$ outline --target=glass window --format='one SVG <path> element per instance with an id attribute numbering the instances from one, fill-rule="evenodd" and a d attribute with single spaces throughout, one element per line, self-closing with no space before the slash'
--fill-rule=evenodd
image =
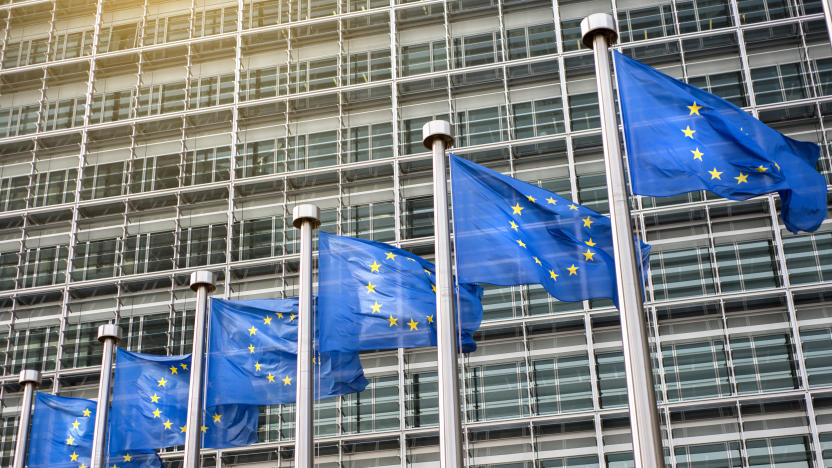
<path id="1" fill-rule="evenodd" d="M 547 414 L 589 410 L 593 408 L 589 362 L 586 354 L 571 356 L 563 356 L 552 359 L 538 360 L 533 363 L 533 368 L 535 384 L 536 410 L 538 414 Z"/>
<path id="2" fill-rule="evenodd" d="M 723 341 L 719 339 L 707 340 L 707 341 L 666 345 L 662 346 L 662 359 L 665 375 L 668 400 L 680 400 L 726 396 L 731 394 L 728 378 L 728 371 L 726 355 Z"/>
<path id="3" fill-rule="evenodd" d="M 607 408 L 627 405 L 627 396 L 623 353 L 619 351 L 612 352 L 602 352 L 596 353 L 596 366 L 598 385 L 600 393 L 600 402 L 602 408 Z"/>
<path id="4" fill-rule="evenodd" d="M 771 335 L 731 338 L 731 345 L 737 390 L 740 394 L 792 389 L 798 388 L 798 383 L 796 375 L 796 365 L 793 358 L 791 341 L 788 334 L 773 334 Z"/>
<path id="5" fill-rule="evenodd" d="M 407 375 L 405 405 L 406 424 L 408 428 L 432 426 L 438 425 L 438 384 L 436 372 L 422 372 Z"/>

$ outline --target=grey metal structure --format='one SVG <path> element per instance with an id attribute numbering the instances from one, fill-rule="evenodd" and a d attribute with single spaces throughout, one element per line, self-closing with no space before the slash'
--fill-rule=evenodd
<path id="1" fill-rule="evenodd" d="M 597 90 L 599 96 L 600 116 L 611 224 L 621 325 L 630 422 L 635 466 L 639 468 L 664 467 L 664 458 L 658 413 L 655 397 L 647 329 L 647 319 L 642 301 L 642 283 L 640 271 L 640 256 L 636 255 L 630 210 L 630 199 L 627 189 L 619 140 L 619 135 L 608 48 L 616 42 L 618 35 L 613 17 L 605 13 L 597 13 L 586 17 L 581 23 L 582 40 L 586 46 L 593 49 Z"/>
<path id="2" fill-rule="evenodd" d="M 114 324 L 106 324 L 98 327 L 98 340 L 103 346 L 102 362 L 99 383 L 90 467 L 95 468 L 104 468 L 107 463 L 107 425 L 113 374 L 113 364 L 115 348 L 121 340 L 121 328 Z"/>
<path id="3" fill-rule="evenodd" d="M 190 280 L 190 287 L 196 294 L 196 309 L 194 327 L 194 333 L 190 371 L 190 378 L 188 398 L 184 463 L 184 468 L 199 468 L 201 464 L 202 419 L 204 410 L 205 346 L 209 309 L 208 304 L 208 295 L 215 290 L 216 277 L 213 271 L 201 270 L 191 273 Z"/>
<path id="4" fill-rule="evenodd" d="M 40 372 L 36 370 L 25 369 L 20 372 L 18 383 L 23 386 L 23 396 L 21 408 L 21 413 L 16 440 L 15 453 L 13 468 L 24 468 L 28 451 L 27 449 L 32 416 L 32 406 L 35 389 L 40 385 L 41 381 Z"/>
<path id="5" fill-rule="evenodd" d="M 457 362 L 457 320 L 455 310 L 450 240 L 450 220 L 448 211 L 446 149 L 452 147 L 454 140 L 450 122 L 442 120 L 434 120 L 424 124 L 422 131 L 423 144 L 432 152 L 433 192 L 436 281 L 437 296 L 436 302 L 439 415 L 440 447 L 440 465 L 444 468 L 463 467 L 463 451 L 459 410 L 459 376 Z"/>
<path id="6" fill-rule="evenodd" d="M 312 468 L 314 464 L 313 448 L 314 442 L 314 420 L 313 416 L 314 396 L 314 378 L 313 349 L 314 323 L 312 290 L 313 286 L 312 257 L 313 251 L 312 247 L 313 229 L 320 227 L 320 210 L 316 205 L 304 204 L 293 207 L 293 226 L 300 230 L 299 300 L 298 307 L 298 348 L 296 382 L 296 418 L 295 441 L 295 463 L 298 468 Z"/>

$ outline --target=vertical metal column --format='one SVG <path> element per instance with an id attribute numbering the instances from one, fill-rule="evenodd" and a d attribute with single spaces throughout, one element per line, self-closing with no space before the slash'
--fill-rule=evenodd
<path id="1" fill-rule="evenodd" d="M 104 468 L 107 461 L 106 445 L 107 439 L 107 427 L 110 391 L 112 384 L 113 360 L 114 347 L 120 342 L 120 327 L 114 324 L 105 324 L 98 327 L 98 339 L 103 345 L 103 350 L 96 412 L 90 468 Z"/>
<path id="2" fill-rule="evenodd" d="M 435 120 L 426 123 L 422 128 L 423 143 L 427 148 L 432 150 L 436 278 L 437 295 L 436 302 L 437 331 L 440 450 L 440 467 L 445 468 L 463 467 L 459 403 L 456 332 L 456 319 L 454 307 L 454 295 L 450 251 L 450 241 L 445 153 L 445 149 L 453 146 L 453 136 L 450 121 Z"/>
<path id="3" fill-rule="evenodd" d="M 32 404 L 35 388 L 40 385 L 41 377 L 39 371 L 26 369 L 21 371 L 19 378 L 19 382 L 24 388 L 24 393 L 21 408 L 21 413 L 16 442 L 14 455 L 13 468 L 24 468 L 27 454 L 27 444 L 28 440 L 32 413 Z"/>
<path id="4" fill-rule="evenodd" d="M 205 335 L 208 311 L 208 293 L 215 291 L 215 274 L 210 271 L 201 270 L 192 273 L 190 277 L 190 288 L 197 293 L 196 304 L 190 380 L 189 384 L 188 405 L 186 424 L 186 437 L 184 449 L 184 468 L 199 468 L 201 463 L 200 455 L 202 418 L 204 397 L 204 373 Z"/>
<path id="5" fill-rule="evenodd" d="M 313 352 L 312 353 L 314 323 L 312 305 L 312 230 L 320 227 L 320 210 L 316 205 L 304 204 L 293 207 L 293 226 L 300 230 L 299 302 L 298 343 L 298 352 L 296 382 L 296 420 L 295 443 L 295 468 L 310 468 L 314 467 L 313 454 L 313 436 L 314 428 L 313 421 L 314 375 L 312 362 Z"/>
<path id="6" fill-rule="evenodd" d="M 594 49 L 597 88 L 601 113 L 601 123 L 614 252 L 621 326 L 631 429 L 635 464 L 636 468 L 655 468 L 664 466 L 664 460 L 654 387 L 642 296 L 642 289 L 638 266 L 640 257 L 636 255 L 626 186 L 619 140 L 611 77 L 608 48 L 618 37 L 612 15 L 600 13 L 588 16 L 581 23 L 582 41 L 588 47 Z"/>
<path id="7" fill-rule="evenodd" d="M 832 0 L 821 0 L 824 15 L 825 23 L 829 40 L 832 45 Z"/>

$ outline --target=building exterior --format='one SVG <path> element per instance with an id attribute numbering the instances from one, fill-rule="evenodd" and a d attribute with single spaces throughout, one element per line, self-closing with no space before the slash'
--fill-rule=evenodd
<path id="1" fill-rule="evenodd" d="M 16 374 L 25 367 L 43 371 L 43 391 L 94 399 L 101 355 L 96 326 L 114 320 L 124 329 L 122 347 L 141 352 L 176 354 L 190 352 L 195 295 L 187 287 L 190 272 L 207 268 L 219 274 L 217 296 L 235 299 L 296 296 L 299 234 L 291 225 L 291 206 L 306 201 L 321 206 L 324 231 L 390 242 L 430 258 L 433 251 L 430 158 L 421 143 L 421 124 L 436 117 L 453 121 L 459 154 L 604 212 L 608 211 L 591 52 L 581 47 L 579 21 L 591 12 L 610 12 L 618 18 L 623 51 L 659 69 L 729 99 L 790 136 L 824 147 L 820 169 L 832 184 L 827 124 L 832 124 L 832 54 L 819 0 L 237 0 L 3 0 L 0 66 L 0 350 L 0 466 L 10 465 L 21 398 Z M 787 233 L 778 217 L 776 196 L 735 203 L 702 192 L 662 199 L 634 198 L 639 234 L 653 246 L 647 306 L 668 464 L 678 467 L 832 467 L 832 222 L 812 235 Z M 465 444 L 469 467 L 631 467 L 620 329 L 611 301 L 560 303 L 536 287 L 488 288 L 478 351 L 462 358 Z M 363 392 L 316 405 L 319 467 L 438 467 L 436 349 L 366 352 L 362 357 L 371 385 Z M 207 453 L 206 466 L 293 467 L 293 408 L 289 405 L 262 409 L 259 445 Z M 181 450 L 164 452 L 168 466 L 180 466 Z"/>

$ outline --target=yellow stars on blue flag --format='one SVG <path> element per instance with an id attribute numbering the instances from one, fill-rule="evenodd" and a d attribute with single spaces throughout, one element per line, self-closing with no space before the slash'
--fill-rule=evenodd
<path id="1" fill-rule="evenodd" d="M 414 320 L 411 318 L 409 322 L 407 322 L 408 327 L 409 326 L 411 331 L 417 331 L 418 329 L 418 322 Z"/>
<path id="2" fill-rule="evenodd" d="M 698 111 L 704 107 L 697 105 L 696 101 L 695 100 L 691 106 L 686 106 L 689 110 L 690 111 L 689 116 L 696 115 L 701 115 Z"/>
<path id="3" fill-rule="evenodd" d="M 288 386 L 292 384 L 292 379 L 290 376 L 286 375 L 282 380 L 284 386 Z"/>
<path id="4" fill-rule="evenodd" d="M 176 366 L 172 366 L 168 369 L 170 369 L 172 375 L 174 375 L 178 373 L 178 368 Z"/>
<path id="5" fill-rule="evenodd" d="M 163 377 L 158 380 L 157 381 L 157 386 L 162 387 L 166 387 L 168 381 Z"/>
<path id="6" fill-rule="evenodd" d="M 374 260 L 373 264 L 369 265 L 371 272 L 375 272 L 378 273 L 381 265 L 377 263 L 378 262 Z"/>
<path id="7" fill-rule="evenodd" d="M 737 180 L 737 184 L 746 183 L 748 183 L 748 175 L 741 172 L 740 173 L 738 177 L 734 177 L 735 180 Z"/>
<path id="8" fill-rule="evenodd" d="M 398 318 L 396 318 L 391 315 L 387 319 L 389 323 L 389 327 L 398 326 Z"/>
<path id="9" fill-rule="evenodd" d="M 395 254 L 391 252 L 388 252 L 387 251 L 385 260 L 395 260 L 396 255 Z"/>
<path id="10" fill-rule="evenodd" d="M 689 125 L 685 127 L 687 128 L 681 130 L 686 138 L 694 139 L 693 138 L 693 137 L 696 131 L 691 129 Z"/>
<path id="11" fill-rule="evenodd" d="M 705 154 L 699 150 L 699 147 L 697 147 L 693 150 L 691 150 L 692 155 L 693 153 L 693 158 L 694 160 L 703 161 L 702 156 Z"/>
<path id="12" fill-rule="evenodd" d="M 372 312 L 373 314 L 378 313 L 380 313 L 380 310 L 382 306 L 382 304 L 379 304 L 378 301 L 374 301 L 376 302 L 371 306 Z"/>
<path id="13" fill-rule="evenodd" d="M 368 293 L 375 293 L 375 285 L 372 284 L 372 282 L 368 282 L 368 284 L 364 287 L 366 288 Z"/>
<path id="14" fill-rule="evenodd" d="M 513 211 L 513 214 L 520 215 L 522 215 L 522 211 L 524 208 L 520 206 L 519 201 L 516 205 L 511 207 Z"/>
<path id="15" fill-rule="evenodd" d="M 708 171 L 711 176 L 712 181 L 714 179 L 722 180 L 721 179 L 721 175 L 724 173 L 720 171 L 718 171 L 714 166 L 713 170 L 709 171 Z"/>
<path id="16" fill-rule="evenodd" d="M 577 275 L 577 270 L 580 269 L 573 264 L 571 266 L 566 269 L 569 271 L 569 276 Z"/>

